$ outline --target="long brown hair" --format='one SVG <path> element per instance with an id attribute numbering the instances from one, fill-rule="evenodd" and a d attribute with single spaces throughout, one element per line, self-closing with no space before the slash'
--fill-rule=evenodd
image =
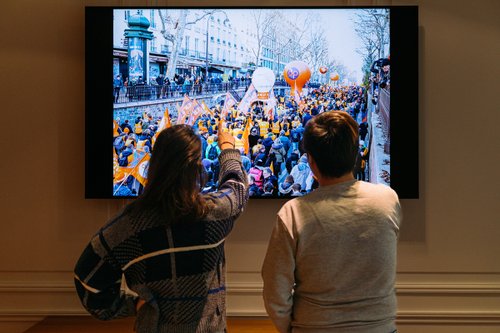
<path id="1" fill-rule="evenodd" d="M 203 184 L 203 177 L 201 159 L 201 141 L 189 125 L 175 125 L 162 131 L 157 138 L 152 152 L 147 175 L 148 180 L 143 192 L 130 206 L 131 210 L 135 212 L 152 207 L 159 207 L 169 220 L 198 219 L 206 215 L 206 206 L 200 193 L 200 188 Z"/>

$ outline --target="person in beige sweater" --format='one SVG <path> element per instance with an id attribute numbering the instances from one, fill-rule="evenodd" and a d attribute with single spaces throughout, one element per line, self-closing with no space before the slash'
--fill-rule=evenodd
<path id="1" fill-rule="evenodd" d="M 331 332 L 386 333 L 395 332 L 396 303 L 395 286 L 397 242 L 402 215 L 398 196 L 390 187 L 356 180 L 352 174 L 358 150 L 358 125 L 346 112 L 331 111 L 320 114 L 309 121 L 304 134 L 304 145 L 310 167 L 320 187 L 308 195 L 288 201 L 277 214 L 277 219 L 269 244 L 262 270 L 264 285 L 263 297 L 267 312 L 280 333 L 322 333 Z"/>

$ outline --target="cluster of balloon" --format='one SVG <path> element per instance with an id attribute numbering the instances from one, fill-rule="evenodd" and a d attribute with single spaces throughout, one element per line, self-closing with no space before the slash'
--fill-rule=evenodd
<path id="1" fill-rule="evenodd" d="M 322 65 L 319 69 L 319 72 L 322 74 L 326 74 L 328 72 L 328 68 L 323 66 Z"/>
<path id="2" fill-rule="evenodd" d="M 291 95 L 294 96 L 295 94 L 295 90 L 296 88 L 300 94 L 302 92 L 302 88 L 307 82 L 311 76 L 311 72 L 307 64 L 301 61 L 292 61 L 285 66 L 284 71 L 284 75 L 286 82 L 290 85 L 291 89 Z"/>
<path id="3" fill-rule="evenodd" d="M 254 72 L 252 76 L 252 83 L 257 91 L 257 95 L 258 99 L 265 100 L 269 99 L 269 93 L 273 87 L 275 82 L 275 76 L 274 72 L 270 69 L 265 67 L 258 67 Z"/>

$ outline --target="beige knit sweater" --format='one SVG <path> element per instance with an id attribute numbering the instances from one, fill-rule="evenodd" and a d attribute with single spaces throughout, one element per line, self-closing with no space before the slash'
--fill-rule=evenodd
<path id="1" fill-rule="evenodd" d="M 396 303 L 395 288 L 396 256 L 397 241 L 401 217 L 401 209 L 397 195 L 390 187 L 354 180 L 334 185 L 321 187 L 306 196 L 288 201 L 279 212 L 262 269 L 265 307 L 279 332 L 307 333 L 344 332 L 390 333 L 395 330 Z"/>

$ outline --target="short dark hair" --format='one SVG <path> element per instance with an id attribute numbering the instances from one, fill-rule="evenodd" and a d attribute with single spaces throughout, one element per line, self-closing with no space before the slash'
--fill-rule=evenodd
<path id="1" fill-rule="evenodd" d="M 274 184 L 273 186 L 272 182 L 266 182 L 264 186 L 264 190 L 267 192 L 270 192 L 274 190 Z"/>
<path id="2" fill-rule="evenodd" d="M 358 151 L 358 125 L 354 119 L 346 112 L 340 111 L 328 111 L 314 117 L 306 124 L 303 141 L 305 151 L 312 156 L 322 176 L 329 177 L 340 177 L 349 172 L 353 171 Z"/>

